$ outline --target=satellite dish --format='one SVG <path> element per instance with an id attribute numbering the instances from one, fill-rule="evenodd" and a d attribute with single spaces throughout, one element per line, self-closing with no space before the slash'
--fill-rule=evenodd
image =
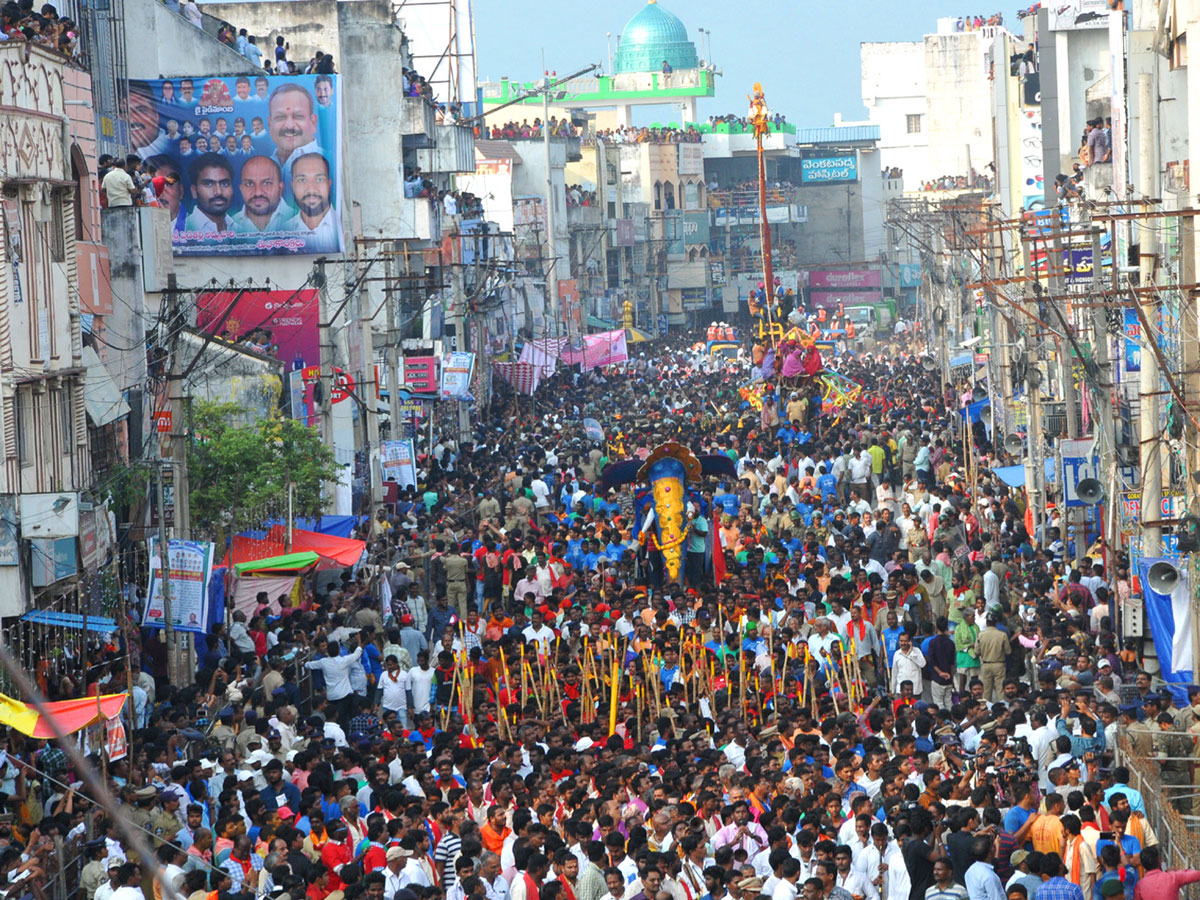
<path id="1" fill-rule="evenodd" d="M 1080 501 L 1089 506 L 1098 504 L 1103 497 L 1103 486 L 1096 478 L 1084 478 L 1077 483 L 1076 490 L 1076 494 Z"/>
<path id="2" fill-rule="evenodd" d="M 1160 594 L 1171 594 L 1180 581 L 1180 572 L 1174 565 L 1166 561 L 1161 561 L 1152 565 L 1149 570 L 1147 579 L 1150 587 Z"/>
<path id="3" fill-rule="evenodd" d="M 921 362 L 922 368 L 926 371 L 936 371 L 939 367 L 937 361 L 931 357 L 924 357 Z"/>
<path id="4" fill-rule="evenodd" d="M 1019 433 L 1010 433 L 1005 437 L 1003 446 L 1006 452 L 1013 455 L 1020 455 L 1024 449 L 1024 439 Z"/>
<path id="5" fill-rule="evenodd" d="M 975 386 L 972 391 L 972 398 L 974 402 L 979 402 L 989 398 L 988 390 L 982 386 Z"/>

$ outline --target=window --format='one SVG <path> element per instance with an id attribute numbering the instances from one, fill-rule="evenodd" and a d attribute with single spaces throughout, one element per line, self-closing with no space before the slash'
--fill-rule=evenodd
<path id="1" fill-rule="evenodd" d="M 684 185 L 683 190 L 686 210 L 696 210 L 700 209 L 700 204 L 699 185 L 689 182 Z"/>
<path id="2" fill-rule="evenodd" d="M 64 205 L 64 196 L 62 192 L 56 190 L 51 197 L 51 220 L 49 224 L 50 232 L 49 238 L 52 260 L 56 262 L 62 262 L 66 260 Z"/>
<path id="3" fill-rule="evenodd" d="M 59 393 L 59 398 L 62 439 L 62 453 L 68 456 L 72 455 L 74 450 L 74 438 L 71 393 L 70 387 L 64 386 Z"/>
<path id="4" fill-rule="evenodd" d="M 33 441 L 32 429 L 33 425 L 32 397 L 28 394 L 18 393 L 14 399 L 14 405 L 16 412 L 17 452 L 19 465 L 26 466 L 33 464 L 31 453 Z"/>
<path id="5" fill-rule="evenodd" d="M 907 133 L 912 134 L 916 134 L 921 133 L 922 127 L 922 114 L 907 114 L 906 119 Z"/>

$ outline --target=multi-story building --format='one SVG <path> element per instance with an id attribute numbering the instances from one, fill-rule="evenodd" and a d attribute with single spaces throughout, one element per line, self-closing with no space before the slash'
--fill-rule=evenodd
<path id="1" fill-rule="evenodd" d="M 80 573 L 97 566 L 97 543 L 89 437 L 106 452 L 124 452 L 123 418 L 129 409 L 113 386 L 101 357 L 107 343 L 124 339 L 98 322 L 112 306 L 105 254 L 97 239 L 97 205 L 90 81 L 86 72 L 39 45 L 13 41 L 0 46 L 0 135 L 0 181 L 4 264 L 0 269 L 0 476 L 0 619 L 23 615 L 30 607 L 78 612 Z M 108 544 L 107 518 L 102 516 L 105 548 Z"/>

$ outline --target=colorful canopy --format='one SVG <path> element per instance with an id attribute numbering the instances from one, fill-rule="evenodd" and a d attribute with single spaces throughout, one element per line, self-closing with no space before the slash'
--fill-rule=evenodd
<path id="1" fill-rule="evenodd" d="M 301 529 L 293 529 L 292 543 L 290 553 L 314 552 L 319 556 L 318 567 L 323 569 L 348 567 L 358 563 L 365 551 L 365 542 Z M 286 527 L 276 523 L 266 534 L 264 539 L 245 534 L 235 535 L 231 541 L 230 552 L 225 562 L 234 566 L 240 574 L 240 566 L 245 563 L 272 559 L 289 554 L 286 543 Z"/>
<path id="2" fill-rule="evenodd" d="M 310 551 L 278 555 L 264 559 L 258 559 L 236 564 L 233 567 L 237 575 L 260 573 L 297 572 L 306 570 L 317 565 L 320 560 L 319 554 Z"/>
<path id="3" fill-rule="evenodd" d="M 292 537 L 292 552 L 311 551 L 318 553 L 322 558 L 332 561 L 338 567 L 348 567 L 357 564 L 365 551 L 365 541 L 338 537 L 313 531 L 293 528 Z M 268 540 L 282 544 L 286 539 L 286 528 L 282 525 L 274 525 L 268 534 Z"/>
<path id="4" fill-rule="evenodd" d="M 0 723 L 24 734 L 39 739 L 54 739 L 58 733 L 66 735 L 79 731 L 101 718 L 109 719 L 119 715 L 126 701 L 127 693 L 43 703 L 44 715 L 33 706 L 0 694 Z"/>

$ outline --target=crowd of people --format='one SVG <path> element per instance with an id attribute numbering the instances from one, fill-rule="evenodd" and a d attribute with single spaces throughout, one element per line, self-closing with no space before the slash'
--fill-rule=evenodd
<path id="1" fill-rule="evenodd" d="M 566 194 L 566 203 L 568 208 L 581 207 L 590 207 L 597 205 L 597 195 L 595 190 L 591 190 L 585 189 L 581 184 L 574 184 L 567 187 Z"/>
<path id="2" fill-rule="evenodd" d="M 748 118 L 730 113 L 723 115 L 709 117 L 708 122 L 711 127 L 722 125 L 734 126 L 743 130 L 753 130 L 753 125 Z M 776 112 L 770 119 L 770 123 L 776 131 L 781 130 L 787 123 L 786 116 Z"/>
<path id="3" fill-rule="evenodd" d="M 825 360 L 844 382 L 862 387 L 851 404 L 817 380 L 784 376 L 769 349 L 746 342 L 735 360 L 708 358 L 701 335 L 682 335 L 602 370 L 560 365 L 531 398 L 500 391 L 465 442 L 437 436 L 416 462 L 416 483 L 399 485 L 398 500 L 362 525 L 363 563 L 306 577 L 298 595 L 267 593 L 198 640 L 195 672 L 170 681 L 161 632 L 130 627 L 75 654 L 87 694 L 132 690 L 128 756 L 86 761 L 112 794 L 102 804 L 61 748 L 11 730 L 0 735 L 0 790 L 13 824 L 0 823 L 0 861 L 14 899 L 43 891 L 47 841 L 83 850 L 78 884 L 86 900 L 497 900 L 1075 900 L 1171 898 L 1200 871 L 1168 871 L 1151 817 L 1165 798 L 1139 792 L 1116 744 L 1131 741 L 1137 766 L 1157 768 L 1173 805 L 1190 810 L 1191 759 L 1200 729 L 1200 688 L 1164 691 L 1111 617 L 1132 594 L 1127 557 L 1086 547 L 1054 518 L 1031 531 L 1019 493 L 992 472 L 1002 461 L 986 432 L 961 427 L 964 385 L 945 385 L 921 363 L 921 332 L 903 333 L 882 353 Z M 704 459 L 684 489 L 683 583 L 668 581 L 647 508 L 666 497 L 625 474 L 671 440 Z"/>
<path id="4" fill-rule="evenodd" d="M 920 190 L 925 191 L 975 190 L 991 191 L 993 186 L 993 180 L 985 174 L 973 172 L 969 175 L 944 175 L 921 183 Z"/>
<path id="5" fill-rule="evenodd" d="M 956 31 L 961 32 L 980 30 L 985 27 L 998 27 L 1003 26 L 1003 14 L 998 12 L 987 16 L 978 14 L 959 17 L 955 23 Z"/>
<path id="6" fill-rule="evenodd" d="M 34 11 L 34 0 L 8 0 L 0 9 L 0 41 L 25 41 L 41 45 L 73 58 L 78 52 L 78 28 L 70 18 L 59 16 L 56 7 L 50 3 L 43 3 L 39 10 Z"/>
<path id="7" fill-rule="evenodd" d="M 543 123 L 541 117 L 534 117 L 532 124 L 527 118 L 520 122 L 510 121 L 502 125 L 493 125 L 490 129 L 490 139 L 498 140 L 539 139 L 543 137 Z M 578 137 L 580 132 L 569 118 L 559 119 L 555 116 L 551 116 L 548 121 L 548 129 L 551 137 Z"/>
<path id="8" fill-rule="evenodd" d="M 652 143 L 700 143 L 703 135 L 691 125 L 684 128 L 673 126 L 658 126 L 650 127 L 624 126 L 608 129 L 602 129 L 592 134 L 587 135 L 588 140 L 598 139 L 607 144 Z"/>

